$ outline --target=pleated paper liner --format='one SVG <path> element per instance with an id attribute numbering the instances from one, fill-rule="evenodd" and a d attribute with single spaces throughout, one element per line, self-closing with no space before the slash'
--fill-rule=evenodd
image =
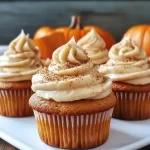
<path id="1" fill-rule="evenodd" d="M 11 117 L 19 117 L 32 116 L 33 114 L 32 108 L 30 108 L 28 102 L 29 104 L 29 99 L 30 97 L 33 93 L 31 89 L 32 88 L 29 88 L 25 89 L 18 89 L 12 90 L 14 89 L 10 90 L 11 89 L 7 90 L 0 90 L 0 115 Z"/>
<path id="2" fill-rule="evenodd" d="M 34 112 L 37 124 L 39 135 L 42 141 L 49 145 L 60 148 L 75 149 L 83 148 L 81 149 L 93 148 L 101 145 L 108 139 L 110 127 L 110 123 L 112 116 L 113 108 L 112 108 L 107 111 L 93 114 L 79 115 L 68 116 L 68 115 L 65 116 L 50 114 L 41 113 L 34 110 Z"/>
<path id="3" fill-rule="evenodd" d="M 114 107 L 113 117 L 115 118 L 127 120 L 139 120 L 150 119 L 150 92 L 124 92 L 116 91 L 114 92 L 117 98 L 117 102 L 115 108 Z"/>

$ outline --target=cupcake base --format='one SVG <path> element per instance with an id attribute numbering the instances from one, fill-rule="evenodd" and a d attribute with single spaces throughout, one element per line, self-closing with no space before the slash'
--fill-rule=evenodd
<path id="1" fill-rule="evenodd" d="M 116 100 L 114 95 L 112 92 L 110 95 L 102 99 L 98 100 L 82 100 L 70 102 L 56 102 L 53 100 L 47 100 L 37 96 L 36 93 L 32 95 L 29 102 L 30 106 L 33 108 L 38 129 L 39 135 L 42 141 L 49 145 L 60 148 L 75 149 L 87 149 L 96 147 L 101 145 L 108 139 L 110 127 L 110 123 L 112 116 L 113 108 L 115 104 Z"/>
<path id="2" fill-rule="evenodd" d="M 110 123 L 113 109 L 110 109 L 110 110 L 100 113 L 91 114 L 75 116 L 64 116 L 49 114 L 41 113 L 34 110 L 34 112 L 37 124 L 39 135 L 42 141 L 49 145 L 60 148 L 79 149 L 79 148 L 84 149 L 89 148 L 93 148 L 101 145 L 107 140 L 109 135 Z"/>
<path id="3" fill-rule="evenodd" d="M 144 92 L 146 93 L 140 92 L 114 92 L 117 98 L 117 101 L 116 105 L 114 109 L 113 117 L 118 119 L 131 120 L 140 120 L 149 119 L 150 117 L 150 92 Z"/>
<path id="4" fill-rule="evenodd" d="M 33 93 L 30 87 L 28 88 L 23 88 L 23 85 L 27 85 L 28 80 L 25 84 L 25 82 L 21 82 L 17 84 L 15 83 L 13 84 L 13 88 L 12 86 L 9 82 L 7 86 L 7 83 L 3 84 L 4 86 L 5 84 L 5 88 L 1 89 L 0 90 L 0 115 L 10 117 L 21 117 L 32 116 L 33 114 L 32 108 L 30 107 L 29 106 L 29 99 L 30 97 Z M 28 84 L 31 85 L 30 81 Z M 19 84 L 21 85 L 19 89 Z M 17 86 L 14 86 L 15 85 Z"/>
<path id="5" fill-rule="evenodd" d="M 118 119 L 129 120 L 142 120 L 149 119 L 150 117 L 150 92 L 147 91 L 150 90 L 150 85 L 142 86 L 131 85 L 123 83 L 113 83 L 113 89 L 117 99 L 117 102 L 114 108 L 113 117 Z"/>

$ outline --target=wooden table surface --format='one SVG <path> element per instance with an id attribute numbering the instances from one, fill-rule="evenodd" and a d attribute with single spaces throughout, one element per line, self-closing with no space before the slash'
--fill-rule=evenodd
<path id="1" fill-rule="evenodd" d="M 4 140 L 0 139 L 0 150 L 18 150 L 18 149 L 6 142 Z"/>
<path id="2" fill-rule="evenodd" d="M 0 150 L 20 150 L 16 148 L 8 143 L 1 139 L 0 140 Z M 149 145 L 145 147 L 141 149 L 138 150 L 150 150 L 150 145 Z"/>

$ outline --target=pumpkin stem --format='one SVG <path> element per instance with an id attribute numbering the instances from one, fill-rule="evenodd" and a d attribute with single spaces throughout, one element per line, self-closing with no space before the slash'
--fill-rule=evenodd
<path id="1" fill-rule="evenodd" d="M 70 28 L 75 29 L 82 29 L 83 27 L 81 20 L 81 17 L 79 16 L 72 16 L 71 21 Z"/>

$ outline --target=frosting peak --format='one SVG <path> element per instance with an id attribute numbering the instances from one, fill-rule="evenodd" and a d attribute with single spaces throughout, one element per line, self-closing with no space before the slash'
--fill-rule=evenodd
<path id="1" fill-rule="evenodd" d="M 80 64 L 88 61 L 88 58 L 85 51 L 80 47 L 76 44 L 74 37 L 68 42 L 68 43 L 55 50 L 52 56 L 52 60 L 54 64 L 63 63 L 70 62 L 68 63 L 75 64 Z"/>
<path id="2" fill-rule="evenodd" d="M 0 56 L 0 81 L 18 81 L 31 80 L 32 75 L 36 73 L 40 67 L 41 65 L 40 52 L 38 48 L 34 45 L 32 41 L 29 37 L 29 35 L 24 35 L 26 34 L 22 31 L 21 30 L 21 34 L 9 44 L 9 48 L 8 49 L 4 54 L 5 55 Z"/>
<path id="3" fill-rule="evenodd" d="M 109 56 L 110 59 L 123 60 L 127 61 L 130 60 L 138 60 L 147 58 L 145 51 L 141 50 L 136 44 L 135 42 L 130 39 L 126 37 L 120 42 L 121 43 L 116 44 L 110 49 Z"/>
<path id="4" fill-rule="evenodd" d="M 55 50 L 52 56 L 52 63 L 48 66 L 49 71 L 56 73 L 54 74 L 65 75 L 76 75 L 87 72 L 92 68 L 93 68 L 93 63 L 88 61 L 90 59 L 87 56 L 86 52 L 81 47 L 77 45 L 73 37 L 68 43 Z"/>
<path id="5" fill-rule="evenodd" d="M 29 34 L 25 35 L 24 31 L 22 29 L 21 32 L 19 36 L 12 41 L 9 45 L 9 50 L 3 54 L 5 55 L 14 54 L 24 52 L 29 52 L 31 53 L 26 53 L 24 54 L 29 54 L 33 56 L 33 52 L 32 54 L 31 51 L 38 51 L 40 50 L 36 47 L 35 46 L 32 41 L 29 37 Z M 27 57 L 26 55 L 25 57 Z"/>
<path id="6" fill-rule="evenodd" d="M 105 63 L 108 59 L 108 50 L 106 49 L 106 45 L 104 41 L 97 32 L 93 29 L 89 32 L 82 38 L 78 41 L 78 45 L 82 46 L 87 52 L 88 54 L 88 56 L 93 63 L 96 64 L 100 64 Z"/>
<path id="7" fill-rule="evenodd" d="M 106 65 L 103 65 L 99 67 L 99 71 L 103 74 L 105 74 L 111 78 L 112 78 L 113 81 L 119 81 L 137 85 L 140 84 L 142 85 L 150 83 L 150 66 L 148 58 L 146 55 L 145 51 L 144 51 L 137 46 L 132 40 L 126 37 L 120 43 L 113 45 L 109 52 L 109 56 L 110 58 Z"/>

